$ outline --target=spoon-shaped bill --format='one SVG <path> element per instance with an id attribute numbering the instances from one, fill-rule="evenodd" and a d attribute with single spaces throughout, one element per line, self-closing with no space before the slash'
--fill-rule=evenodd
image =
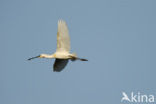
<path id="1" fill-rule="evenodd" d="M 41 56 L 39 55 L 28 59 L 29 60 L 36 59 L 34 58 L 39 58 Z"/>

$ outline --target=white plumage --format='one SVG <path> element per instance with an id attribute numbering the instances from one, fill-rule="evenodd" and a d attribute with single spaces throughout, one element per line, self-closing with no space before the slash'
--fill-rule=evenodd
<path id="1" fill-rule="evenodd" d="M 58 25 L 57 40 L 57 48 L 56 52 L 64 52 L 62 51 L 69 52 L 70 50 L 70 39 L 67 25 L 66 25 L 65 21 L 61 20 L 58 21 Z"/>
<path id="2" fill-rule="evenodd" d="M 57 41 L 57 48 L 55 53 L 51 55 L 45 54 L 41 54 L 35 57 L 30 58 L 27 60 L 30 60 L 36 58 L 54 58 L 56 59 L 54 64 L 53 67 L 54 71 L 59 72 L 66 66 L 70 58 L 71 61 L 79 60 L 84 61 L 89 61 L 86 59 L 79 58 L 75 55 L 77 54 L 71 54 L 70 51 L 70 39 L 67 25 L 65 21 L 61 20 L 59 20 L 58 23 Z"/>

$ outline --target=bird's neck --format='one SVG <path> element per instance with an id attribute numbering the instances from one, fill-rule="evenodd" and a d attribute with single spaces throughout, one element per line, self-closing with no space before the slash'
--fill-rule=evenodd
<path id="1" fill-rule="evenodd" d="M 46 54 L 41 54 L 41 58 L 55 58 L 55 55 L 53 53 L 52 55 Z"/>

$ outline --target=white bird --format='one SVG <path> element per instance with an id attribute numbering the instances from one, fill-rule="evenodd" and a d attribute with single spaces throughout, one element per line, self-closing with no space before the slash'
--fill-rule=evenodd
<path id="1" fill-rule="evenodd" d="M 64 69 L 70 59 L 72 61 L 79 60 L 84 61 L 88 61 L 87 59 L 79 58 L 78 58 L 76 54 L 72 53 L 70 53 L 70 39 L 69 35 L 68 28 L 65 21 L 61 20 L 59 20 L 58 23 L 57 41 L 57 48 L 55 53 L 50 55 L 46 54 L 41 54 L 35 57 L 30 58 L 27 60 L 30 60 L 36 58 L 55 58 L 55 61 L 53 67 L 53 71 L 59 72 L 62 71 L 63 67 Z"/>

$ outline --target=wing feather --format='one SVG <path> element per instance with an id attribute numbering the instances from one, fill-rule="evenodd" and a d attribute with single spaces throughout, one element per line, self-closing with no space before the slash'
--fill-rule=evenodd
<path id="1" fill-rule="evenodd" d="M 53 67 L 53 71 L 58 72 L 62 71 L 64 69 L 68 62 L 68 59 L 55 59 L 55 61 Z"/>
<path id="2" fill-rule="evenodd" d="M 70 50 L 70 39 L 69 35 L 68 28 L 65 21 L 61 20 L 58 21 L 58 25 L 57 40 L 57 51 L 56 49 L 57 52 L 60 51 L 62 52 L 63 51 L 69 52 Z"/>

